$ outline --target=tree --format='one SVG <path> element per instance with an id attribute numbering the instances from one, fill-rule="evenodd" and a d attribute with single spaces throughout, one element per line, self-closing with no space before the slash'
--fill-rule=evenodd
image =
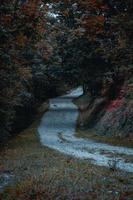
<path id="1" fill-rule="evenodd" d="M 65 27 L 60 44 L 61 48 L 61 53 L 62 63 L 65 69 L 68 65 L 69 72 L 82 72 L 82 79 L 86 85 L 90 84 L 90 75 L 94 80 L 96 76 L 101 76 L 101 79 L 107 75 L 107 70 L 112 76 L 113 81 L 117 84 L 124 82 L 124 77 L 120 78 L 122 71 L 126 71 L 131 70 L 132 63 L 131 54 L 132 45 L 128 42 L 132 40 L 132 33 L 131 29 L 132 25 L 132 8 L 131 1 L 106 1 L 101 0 L 71 1 L 73 0 L 63 2 L 59 1 L 55 7 L 58 11 L 61 22 Z M 70 26 L 70 21 L 73 21 Z M 115 81 L 121 79 L 121 81 Z"/>
<path id="2" fill-rule="evenodd" d="M 38 48 L 37 43 L 44 37 L 45 31 L 45 20 L 44 16 L 46 12 L 45 4 L 39 0 L 27 0 L 29 1 L 21 0 L 6 0 L 0 2 L 1 17 L 0 22 L 0 106 L 0 116 L 1 120 L 0 124 L 1 132 L 0 139 L 6 138 L 9 133 L 12 129 L 12 126 L 16 117 L 18 108 L 22 110 L 27 110 L 27 113 L 31 113 L 31 108 L 33 105 L 34 94 L 33 93 L 33 88 L 32 75 L 33 77 L 32 64 L 34 55 L 38 53 Z"/>

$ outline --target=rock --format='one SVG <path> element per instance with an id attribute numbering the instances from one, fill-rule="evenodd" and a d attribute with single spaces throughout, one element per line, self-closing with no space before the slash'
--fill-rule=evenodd
<path id="1" fill-rule="evenodd" d="M 83 126 L 87 128 L 90 128 L 96 131 L 99 136 L 99 134 L 104 135 L 118 137 L 128 137 L 133 138 L 133 101 L 132 84 L 126 86 L 122 86 L 118 93 L 116 98 L 112 100 L 109 100 L 109 98 L 103 95 L 103 97 L 96 97 L 94 98 L 88 97 L 88 100 L 85 96 L 81 96 L 77 101 L 76 104 L 78 105 L 80 112 L 79 121 L 79 125 L 82 129 Z"/>
<path id="2" fill-rule="evenodd" d="M 133 137 L 133 101 L 126 102 L 126 101 L 124 98 L 122 102 L 119 106 L 119 103 L 116 107 L 114 106 L 111 111 L 108 107 L 105 113 L 99 120 L 95 126 L 96 127 L 94 127 L 97 132 L 106 135 L 116 136 L 123 137 Z"/>

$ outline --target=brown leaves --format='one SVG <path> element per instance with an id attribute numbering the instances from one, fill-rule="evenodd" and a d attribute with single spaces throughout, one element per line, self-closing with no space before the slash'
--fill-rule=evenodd
<path id="1" fill-rule="evenodd" d="M 1 22 L 5 25 L 10 25 L 12 21 L 12 16 L 9 14 L 1 16 Z"/>
<path id="2" fill-rule="evenodd" d="M 108 9 L 108 6 L 105 4 L 104 4 L 103 0 L 88 0 L 90 1 L 86 0 L 84 1 L 80 1 L 80 3 L 79 3 L 81 7 L 84 7 L 82 8 L 95 12 L 93 11 L 98 11 L 96 12 L 101 11 L 99 12 L 104 11 Z"/>
<path id="3" fill-rule="evenodd" d="M 36 47 L 43 58 L 47 60 L 49 59 L 53 52 L 53 47 L 49 44 L 43 41 L 41 41 L 37 43 Z"/>
<path id="4" fill-rule="evenodd" d="M 35 14 L 40 1 L 41 0 L 29 0 L 28 2 L 22 5 L 22 8 L 21 8 L 24 13 L 29 16 L 34 16 Z"/>
<path id="5" fill-rule="evenodd" d="M 26 67 L 22 67 L 18 69 L 18 72 L 21 78 L 27 80 L 31 79 L 32 77 L 32 72 L 30 68 Z"/>
<path id="6" fill-rule="evenodd" d="M 86 18 L 85 21 L 85 27 L 88 33 L 96 34 L 103 33 L 104 31 L 104 24 L 105 20 L 104 16 L 90 16 Z"/>
<path id="7" fill-rule="evenodd" d="M 65 17 L 69 17 L 69 10 L 67 8 L 64 12 L 63 10 L 63 14 Z"/>
<path id="8" fill-rule="evenodd" d="M 24 35 L 25 34 L 21 32 L 16 38 L 17 44 L 18 46 L 23 47 L 26 45 L 27 39 L 28 38 Z"/>

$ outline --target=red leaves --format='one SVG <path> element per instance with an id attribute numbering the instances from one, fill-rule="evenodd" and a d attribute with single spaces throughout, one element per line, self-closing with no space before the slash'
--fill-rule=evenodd
<path id="1" fill-rule="evenodd" d="M 35 15 L 37 8 L 39 4 L 40 0 L 29 0 L 28 2 L 22 5 L 21 9 L 24 14 L 28 16 L 33 18 Z"/>
<path id="2" fill-rule="evenodd" d="M 87 7 L 87 10 L 92 11 L 103 12 L 107 10 L 108 8 L 108 6 L 101 0 L 88 0 L 90 1 L 87 0 L 85 1 L 80 1 L 81 8 L 82 7 L 86 9 Z"/>
<path id="3" fill-rule="evenodd" d="M 105 32 L 104 31 L 104 24 L 105 20 L 104 16 L 91 16 L 87 17 L 87 18 L 85 22 L 85 27 L 88 33 L 97 34 Z"/>
<path id="4" fill-rule="evenodd" d="M 118 108 L 122 106 L 124 101 L 123 99 L 115 99 L 117 100 L 113 100 L 109 106 L 108 105 L 107 111 L 111 112 Z"/>
<path id="5" fill-rule="evenodd" d="M 87 11 L 86 12 L 84 19 L 83 17 L 83 24 L 86 30 L 89 35 L 90 38 L 91 36 L 93 40 L 97 35 L 101 34 L 105 34 L 104 28 L 105 20 L 104 14 L 105 14 L 108 8 L 106 4 L 101 0 L 90 0 L 88 1 L 80 1 L 80 6 Z"/>
<path id="6" fill-rule="evenodd" d="M 124 88 L 120 88 L 122 89 L 120 90 L 118 98 L 112 101 L 110 105 L 108 106 L 107 111 L 111 112 L 112 111 L 122 106 L 124 102 L 124 98 L 125 92 Z"/>

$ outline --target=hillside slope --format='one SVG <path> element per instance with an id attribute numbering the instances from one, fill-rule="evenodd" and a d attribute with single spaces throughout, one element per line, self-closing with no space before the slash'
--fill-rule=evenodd
<path id="1" fill-rule="evenodd" d="M 133 91 L 133 84 L 130 84 L 126 83 L 120 89 L 117 95 L 117 97 L 112 100 L 109 100 L 107 96 L 91 97 L 89 96 L 91 95 L 84 95 L 77 99 L 76 100 L 75 102 L 78 106 L 80 111 L 79 124 L 80 129 L 90 129 L 94 131 L 99 135 L 103 135 L 116 137 L 125 138 L 130 138 L 132 141 L 133 135 L 133 97 L 132 99 Z"/>

